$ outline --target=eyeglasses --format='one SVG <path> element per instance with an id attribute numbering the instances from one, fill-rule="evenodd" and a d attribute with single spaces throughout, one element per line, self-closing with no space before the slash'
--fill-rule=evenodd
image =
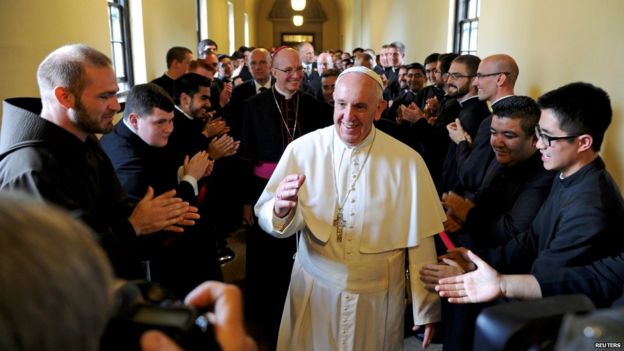
<path id="1" fill-rule="evenodd" d="M 287 75 L 291 75 L 295 73 L 301 73 L 305 71 L 304 67 L 300 66 L 295 68 L 290 67 L 285 69 L 281 69 L 276 67 L 272 67 L 275 69 L 282 72 L 286 73 Z"/>
<path id="2" fill-rule="evenodd" d="M 497 72 L 493 73 L 485 74 L 477 73 L 476 75 L 477 79 L 480 79 L 488 77 L 500 75 L 501 74 L 508 75 L 512 74 L 509 72 Z"/>
<path id="3" fill-rule="evenodd" d="M 447 73 L 448 77 L 454 80 L 457 80 L 461 78 L 471 78 L 476 76 L 474 75 L 463 75 L 459 73 Z"/>
<path id="4" fill-rule="evenodd" d="M 575 138 L 581 136 L 579 135 L 560 136 L 556 137 L 547 135 L 542 133 L 542 131 L 538 124 L 535 127 L 535 133 L 538 137 L 542 143 L 544 143 L 547 147 L 551 147 L 552 140 L 553 141 L 565 139 L 570 139 Z"/>

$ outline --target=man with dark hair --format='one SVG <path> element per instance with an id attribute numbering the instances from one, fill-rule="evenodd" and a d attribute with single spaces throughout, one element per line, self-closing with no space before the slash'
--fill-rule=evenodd
<path id="1" fill-rule="evenodd" d="M 388 85 L 385 94 L 391 97 L 392 101 L 398 96 L 400 91 L 398 83 L 398 76 L 397 76 L 399 68 L 404 64 L 405 56 L 405 45 L 398 41 L 396 41 L 388 45 L 386 54 L 386 58 L 388 66 L 385 70 L 385 75 L 388 80 Z"/>
<path id="2" fill-rule="evenodd" d="M 463 127 L 465 133 L 474 139 L 481 122 L 490 115 L 490 110 L 485 102 L 478 99 L 476 87 L 473 84 L 476 79 L 477 70 L 481 61 L 477 56 L 471 55 L 461 55 L 453 60 L 448 72 L 447 87 L 447 93 L 449 97 L 456 98 L 461 107 L 460 114 L 456 117 Z M 457 164 L 456 155 L 457 145 L 454 143 L 450 143 L 444 164 L 442 178 L 443 182 L 441 188 L 443 192 L 450 191 L 455 191 L 463 194 L 463 188 L 457 176 Z"/>
<path id="3" fill-rule="evenodd" d="M 198 56 L 201 59 L 205 59 L 206 55 L 210 53 L 216 54 L 218 50 L 218 46 L 216 42 L 214 40 L 210 39 L 204 39 L 199 42 L 197 46 Z"/>
<path id="4" fill-rule="evenodd" d="M 190 63 L 193 59 L 193 55 L 190 49 L 183 47 L 173 47 L 168 50 L 166 57 L 167 71 L 160 77 L 152 80 L 152 83 L 159 85 L 173 98 L 175 98 L 175 80 L 186 73 L 187 73 Z"/>
<path id="5" fill-rule="evenodd" d="M 482 186 L 478 196 L 472 201 L 450 192 L 443 199 L 443 203 L 448 210 L 448 222 L 461 226 L 463 234 L 471 234 L 467 242 L 472 242 L 475 247 L 492 247 L 504 244 L 515 236 L 527 230 L 541 205 L 549 194 L 555 172 L 544 170 L 536 144 L 535 127 L 538 123 L 540 112 L 539 107 L 531 98 L 524 96 L 513 96 L 502 101 L 495 107 L 490 128 L 491 133 L 490 142 L 498 164 L 503 167 L 494 166 L 487 172 L 489 179 Z M 447 223 L 446 231 L 457 232 L 458 227 L 449 227 L 451 223 Z"/>
<path id="6" fill-rule="evenodd" d="M 404 92 L 403 92 L 395 98 L 392 104 L 386 111 L 383 117 L 393 121 L 402 122 L 402 115 L 400 107 L 403 106 L 408 106 L 416 101 L 421 90 L 423 89 L 426 79 L 424 68 L 420 63 L 412 63 L 405 66 L 406 70 L 405 78 L 406 88 Z"/>
<path id="7" fill-rule="evenodd" d="M 163 89 L 152 83 L 134 86 L 128 96 L 123 118 L 115 127 L 112 133 L 105 135 L 101 140 L 102 147 L 111 160 L 122 186 L 133 201 L 138 201 L 144 190 L 150 185 L 157 195 L 171 189 L 176 189 L 176 194 L 190 203 L 195 204 L 198 193 L 198 181 L 211 172 L 213 162 L 205 150 L 186 156 L 183 163 L 176 160 L 166 147 L 169 137 L 173 130 L 174 102 Z M 222 280 L 220 269 L 216 261 L 215 247 L 203 243 L 195 230 L 189 230 L 183 235 L 162 233 L 142 242 L 146 258 L 150 263 L 151 280 L 162 284 L 179 296 L 184 296 L 196 285 L 208 279 Z"/>
<path id="8" fill-rule="evenodd" d="M 448 209 L 445 231 L 457 233 L 457 242 L 469 248 L 481 248 L 502 245 L 528 229 L 550 191 L 554 173 L 543 168 L 539 153 L 536 147 L 537 139 L 535 128 L 538 122 L 540 113 L 539 106 L 531 98 L 523 96 L 513 96 L 498 103 L 493 113 L 490 142 L 496 156 L 497 166 L 488 171 L 493 179 L 479 192 L 479 196 L 472 201 L 452 192 L 443 195 L 443 205 Z M 444 337 L 445 349 L 460 349 L 466 345 L 471 345 L 474 333 L 474 323 L 483 306 L 450 306 L 443 303 Z M 439 279 L 449 275 L 462 273 L 456 267 L 442 264 L 432 264 L 424 267 L 421 271 L 421 279 L 432 289 Z"/>
<path id="9" fill-rule="evenodd" d="M 444 87 L 444 81 L 436 79 L 436 72 L 438 64 L 439 54 L 437 53 L 432 53 L 426 57 L 424 64 L 425 72 L 429 85 L 424 88 L 418 98 L 417 104 L 422 111 L 427 111 L 427 103 L 431 104 L 431 99 L 437 100 L 437 103 L 442 102 L 445 94 Z"/>
<path id="10" fill-rule="evenodd" d="M 334 106 L 334 101 L 333 95 L 335 88 L 335 82 L 337 78 L 340 73 L 337 69 L 329 69 L 324 71 L 321 77 L 321 90 L 322 96 L 325 102 L 329 105 Z"/>
<path id="11" fill-rule="evenodd" d="M 450 297 L 449 301 L 462 303 L 488 301 L 501 297 L 532 299 L 564 293 L 586 293 L 599 308 L 608 305 L 622 293 L 622 254 L 624 250 L 624 200 L 598 153 L 605 133 L 612 119 L 610 100 L 605 91 L 588 83 L 576 82 L 548 92 L 538 99 L 541 110 L 541 117 L 536 132 L 544 168 L 558 171 L 549 196 L 537 214 L 529 230 L 515 237 L 505 245 L 482 251 L 483 260 L 464 249 L 455 250 L 453 257 L 473 272 L 441 280 L 436 288 L 442 297 Z M 479 290 L 475 289 L 475 281 L 479 281 Z"/>
<path id="12" fill-rule="evenodd" d="M 197 217 L 189 205 L 174 197 L 175 191 L 170 191 L 156 197 L 152 188 L 147 188 L 147 192 L 133 209 L 126 193 L 122 189 L 110 161 L 100 146 L 95 133 L 109 133 L 113 127 L 113 116 L 121 109 L 116 95 L 118 87 L 110 59 L 100 52 L 85 45 L 77 44 L 62 47 L 49 54 L 39 66 L 37 77 L 42 99 L 20 98 L 10 99 L 5 102 L 0 141 L 0 190 L 20 190 L 31 194 L 40 200 L 54 203 L 68 210 L 73 216 L 82 220 L 94 230 L 100 243 L 107 252 L 118 276 L 131 279 L 143 277 L 143 268 L 137 254 L 138 236 L 149 234 L 165 229 L 181 232 L 182 228 L 177 226 Z"/>

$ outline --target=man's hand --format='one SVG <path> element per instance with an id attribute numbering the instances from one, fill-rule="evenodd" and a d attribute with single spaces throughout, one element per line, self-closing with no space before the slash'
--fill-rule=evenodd
<path id="1" fill-rule="evenodd" d="M 305 180 L 305 175 L 301 174 L 289 174 L 280 183 L 277 188 L 275 196 L 274 210 L 275 216 L 282 218 L 286 216 L 290 211 L 293 208 L 297 206 L 298 193 Z"/>
<path id="2" fill-rule="evenodd" d="M 230 128 L 222 118 L 217 118 L 208 121 L 204 127 L 202 133 L 209 139 L 215 136 L 219 136 L 225 134 L 229 132 Z"/>
<path id="3" fill-rule="evenodd" d="M 204 151 L 200 151 L 193 156 L 190 160 L 188 155 L 185 156 L 184 163 L 184 171 L 185 175 L 189 175 L 198 180 L 205 176 L 207 171 L 210 166 L 211 169 L 214 161 L 210 160 L 208 152 Z"/>
<path id="4" fill-rule="evenodd" d="M 472 272 L 457 276 L 441 279 L 439 283 L 435 288 L 441 297 L 447 297 L 450 303 L 465 303 L 486 302 L 504 296 L 504 291 L 502 287 L 502 276 L 495 270 L 479 257 L 466 249 L 465 253 L 468 259 L 479 268 Z"/>
<path id="5" fill-rule="evenodd" d="M 464 270 L 456 262 L 447 259 L 443 259 L 443 263 L 439 264 L 425 264 L 419 272 L 421 282 L 423 282 L 425 288 L 431 292 L 435 292 L 435 286 L 439 284 L 440 279 L 460 275 L 464 273 Z"/>
<path id="6" fill-rule="evenodd" d="M 413 123 L 414 123 L 421 119 L 426 117 L 423 111 L 413 102 L 408 106 L 402 105 L 398 107 L 401 111 L 401 115 L 397 114 L 397 122 L 407 121 Z"/>
<path id="7" fill-rule="evenodd" d="M 227 157 L 236 154 L 240 144 L 240 141 L 235 141 L 231 136 L 227 135 L 221 135 L 223 136 L 214 139 L 210 142 L 208 147 L 208 151 L 213 160 L 217 160 L 223 157 Z"/>
<path id="8" fill-rule="evenodd" d="M 458 144 L 462 141 L 468 141 L 470 144 L 470 135 L 466 132 L 464 130 L 459 119 L 460 118 L 456 118 L 454 122 L 448 124 L 447 129 L 450 138 L 454 143 Z"/>
<path id="9" fill-rule="evenodd" d="M 454 233 L 462 229 L 462 223 L 460 223 L 460 220 L 455 217 L 451 210 L 447 209 L 446 211 L 446 215 L 447 219 L 443 224 L 444 226 L 444 230 L 447 232 Z"/>
<path id="10" fill-rule="evenodd" d="M 253 206 L 251 205 L 246 204 L 244 205 L 243 206 L 243 216 L 242 221 L 243 219 L 243 224 L 249 226 L 253 226 L 255 222 L 255 217 L 253 211 Z"/>
<path id="11" fill-rule="evenodd" d="M 189 206 L 188 212 L 179 217 L 179 220 L 173 225 L 164 228 L 163 230 L 171 232 L 180 233 L 184 232 L 184 228 L 182 227 L 195 225 L 195 220 L 200 219 L 200 215 L 196 212 L 198 212 L 198 208 L 193 206 Z"/>
<path id="12" fill-rule="evenodd" d="M 424 335 L 422 343 L 422 347 L 423 349 L 427 349 L 430 345 L 433 338 L 435 334 L 435 323 L 430 323 L 432 324 L 428 324 L 424 325 L 425 329 Z M 414 325 L 413 329 L 411 330 L 415 331 L 419 330 L 422 326 Z"/>
<path id="13" fill-rule="evenodd" d="M 451 191 L 443 194 L 442 197 L 442 205 L 446 208 L 450 210 L 453 216 L 454 216 L 462 222 L 466 222 L 467 214 L 475 205 L 471 200 L 462 197 Z"/>
<path id="14" fill-rule="evenodd" d="M 221 107 L 224 107 L 230 100 L 232 92 L 233 87 L 232 83 L 224 83 L 223 88 L 220 94 L 219 99 L 219 103 Z"/>
<path id="15" fill-rule="evenodd" d="M 436 95 L 426 100 L 425 104 L 424 113 L 429 117 L 433 117 L 438 116 L 440 108 L 440 103 Z"/>
<path id="16" fill-rule="evenodd" d="M 454 261 L 462 270 L 466 272 L 470 271 L 474 271 L 476 268 L 475 264 L 470 260 L 467 253 L 469 250 L 463 247 L 457 247 L 459 248 L 454 248 L 447 251 L 447 253 L 438 257 L 439 261 L 445 262 L 450 265 L 449 261 Z"/>
<path id="17" fill-rule="evenodd" d="M 182 221 L 188 220 L 187 213 L 192 212 L 195 208 L 175 196 L 175 189 L 154 197 L 154 191 L 152 187 L 148 187 L 146 194 L 135 207 L 128 220 L 132 225 L 137 236 L 153 233 L 174 225 Z M 180 228 L 174 231 L 184 231 Z M 195 214 L 199 218 L 197 214 Z"/>
<path id="18" fill-rule="evenodd" d="M 225 351 L 253 351 L 257 350 L 257 346 L 251 337 L 246 334 L 243 323 L 242 303 L 241 292 L 236 286 L 214 281 L 208 281 L 200 285 L 188 294 L 184 303 L 200 308 L 214 306 L 214 314 L 210 320 L 214 326 L 215 330 L 215 335 L 221 349 Z M 182 349 L 163 333 L 159 331 L 152 330 L 145 333 L 141 336 L 140 344 L 143 351 L 181 351 Z"/>

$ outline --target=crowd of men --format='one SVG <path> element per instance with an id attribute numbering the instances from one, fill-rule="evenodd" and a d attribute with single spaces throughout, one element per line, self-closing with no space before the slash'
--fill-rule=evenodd
<path id="1" fill-rule="evenodd" d="M 624 199 L 598 154 L 613 113 L 607 92 L 588 83 L 574 82 L 546 93 L 537 100 L 513 92 L 521 71 L 512 56 L 501 54 L 484 57 L 433 52 L 421 62 L 405 63 L 406 47 L 399 42 L 383 45 L 378 55 L 370 48 L 316 53 L 312 43 L 270 49 L 241 47 L 233 55 L 221 54 L 216 42 L 206 38 L 197 45 L 197 58 L 189 48 L 173 47 L 166 53 L 167 72 L 150 83 L 133 86 L 125 101 L 122 119 L 113 126 L 113 116 L 121 111 L 115 75 L 109 58 L 87 45 L 68 45 L 55 50 L 40 64 L 37 75 L 41 98 L 16 98 L 5 100 L 0 143 L 0 190 L 19 190 L 64 209 L 90 227 L 119 278 L 158 281 L 182 297 L 206 280 L 223 280 L 220 265 L 234 258 L 224 238 L 243 223 L 246 227 L 245 320 L 257 329 L 252 334 L 271 350 L 393 350 L 402 348 L 406 284 L 411 292 L 414 330 L 424 329 L 423 347 L 429 346 L 437 326 L 446 350 L 471 348 L 476 317 L 484 306 L 510 298 L 527 299 L 569 293 L 583 293 L 599 307 L 608 307 L 624 292 Z M 450 250 L 436 234 L 444 231 L 459 248 Z"/>

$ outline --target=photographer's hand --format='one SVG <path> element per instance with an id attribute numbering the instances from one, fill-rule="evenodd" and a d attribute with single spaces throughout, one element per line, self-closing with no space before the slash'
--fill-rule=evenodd
<path id="1" fill-rule="evenodd" d="M 188 294 L 184 303 L 198 307 L 203 307 L 214 306 L 214 320 L 215 332 L 216 338 L 223 351 L 256 351 L 257 347 L 253 339 L 246 334 L 243 324 L 241 291 L 235 286 L 214 281 L 209 281 L 200 285 Z M 170 339 L 162 333 L 157 331 L 148 331 L 141 336 L 141 346 L 143 351 L 178 351 L 182 349 Z"/>

